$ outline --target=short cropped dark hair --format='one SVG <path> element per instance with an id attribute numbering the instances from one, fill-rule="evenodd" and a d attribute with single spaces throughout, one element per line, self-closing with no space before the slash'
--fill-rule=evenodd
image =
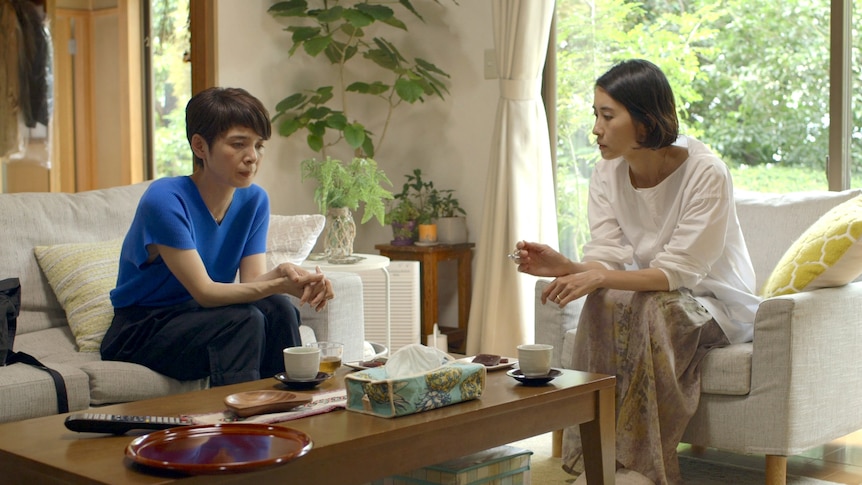
<path id="1" fill-rule="evenodd" d="M 239 88 L 231 88 L 213 87 L 204 90 L 192 97 L 186 106 L 186 125 L 187 137 L 190 144 L 194 134 L 200 135 L 210 146 L 230 129 L 236 126 L 246 127 L 252 129 L 264 140 L 268 140 L 271 136 L 271 124 L 268 112 L 260 100 L 250 94 L 246 90 Z M 203 161 L 193 154 L 195 166 L 202 166 Z"/>
<path id="2" fill-rule="evenodd" d="M 602 88 L 608 95 L 627 109 L 634 122 L 641 124 L 645 129 L 646 133 L 643 140 L 637 140 L 643 148 L 656 149 L 672 145 L 679 136 L 679 124 L 673 92 L 665 75 L 654 63 L 640 59 L 631 59 L 616 64 L 596 81 L 596 87 Z"/>

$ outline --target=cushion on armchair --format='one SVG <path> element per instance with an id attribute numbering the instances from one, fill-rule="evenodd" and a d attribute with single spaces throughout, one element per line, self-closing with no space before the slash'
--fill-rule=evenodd
<path id="1" fill-rule="evenodd" d="M 762 296 L 766 298 L 818 288 L 840 286 L 851 282 L 862 274 L 862 196 L 858 196 L 829 210 L 800 236 L 783 255 L 762 289 Z"/>

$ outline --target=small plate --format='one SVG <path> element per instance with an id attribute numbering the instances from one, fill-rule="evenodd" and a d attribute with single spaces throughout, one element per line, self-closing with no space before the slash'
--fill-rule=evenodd
<path id="1" fill-rule="evenodd" d="M 331 377 L 332 374 L 321 372 L 320 371 L 314 379 L 306 380 L 300 380 L 292 379 L 284 373 L 278 373 L 273 377 L 281 382 L 290 389 L 299 390 L 307 390 L 316 388 L 320 384 Z"/>
<path id="2" fill-rule="evenodd" d="M 379 356 L 374 358 L 369 361 L 359 361 L 345 362 L 344 365 L 351 368 L 355 370 L 364 370 L 376 367 L 380 367 L 384 365 L 387 361 L 387 357 L 383 356 Z M 373 366 L 365 365 L 369 362 L 379 363 L 379 365 L 371 365 Z"/>
<path id="3" fill-rule="evenodd" d="M 243 472 L 286 463 L 304 455 L 312 448 L 312 440 L 303 432 L 285 427 L 246 423 L 221 423 L 180 427 L 153 432 L 136 438 L 125 448 L 125 455 L 138 464 L 159 469 L 165 469 L 193 475 Z"/>
<path id="4" fill-rule="evenodd" d="M 504 363 L 500 363 L 496 365 L 490 366 L 485 366 L 487 371 L 492 371 L 506 369 L 511 367 L 519 361 L 515 358 L 507 357 L 503 356 L 502 358 L 508 359 L 508 362 Z M 465 363 L 473 363 L 472 361 L 476 356 L 472 356 L 455 360 L 456 362 Z"/>
<path id="5" fill-rule="evenodd" d="M 414 245 L 422 247 L 425 247 L 436 246 L 440 244 L 439 241 L 431 242 L 416 241 L 415 240 Z"/>
<path id="6" fill-rule="evenodd" d="M 287 391 L 273 390 L 261 390 L 259 391 L 250 391 L 237 393 L 229 395 L 224 399 L 224 404 L 236 415 L 243 418 L 261 414 L 266 414 L 287 411 L 301 405 L 307 404 L 313 400 L 312 396 L 307 394 L 300 394 Z"/>
<path id="7" fill-rule="evenodd" d="M 552 368 L 547 376 L 535 377 L 528 377 L 524 375 L 520 369 L 512 369 L 505 374 L 517 380 L 526 386 L 540 386 L 548 383 L 563 373 L 560 370 Z"/>

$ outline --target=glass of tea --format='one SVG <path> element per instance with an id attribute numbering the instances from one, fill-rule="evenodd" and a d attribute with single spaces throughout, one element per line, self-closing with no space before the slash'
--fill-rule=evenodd
<path id="1" fill-rule="evenodd" d="M 343 343 L 324 341 L 306 344 L 309 347 L 315 347 L 320 349 L 320 356 L 319 371 L 329 374 L 334 374 L 337 369 L 342 365 Z"/>

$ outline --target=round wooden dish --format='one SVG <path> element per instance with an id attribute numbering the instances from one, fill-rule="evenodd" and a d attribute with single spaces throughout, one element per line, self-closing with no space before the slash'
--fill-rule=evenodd
<path id="1" fill-rule="evenodd" d="M 225 406 L 239 417 L 247 417 L 256 415 L 287 411 L 301 405 L 309 403 L 313 399 L 311 395 L 277 390 L 263 390 L 259 391 L 249 391 L 229 395 L 224 400 Z"/>

